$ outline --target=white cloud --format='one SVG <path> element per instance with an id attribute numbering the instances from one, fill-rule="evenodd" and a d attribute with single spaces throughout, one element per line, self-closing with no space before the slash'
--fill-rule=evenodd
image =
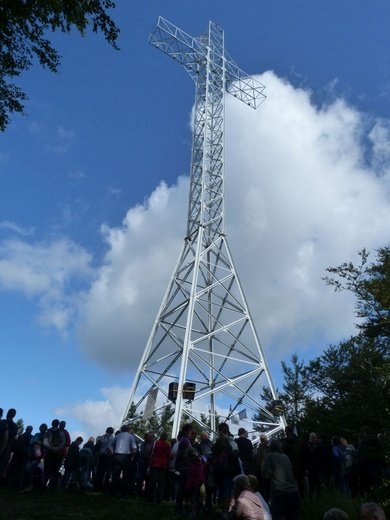
<path id="1" fill-rule="evenodd" d="M 104 388 L 100 389 L 103 399 L 99 401 L 88 400 L 79 402 L 75 404 L 69 404 L 63 408 L 55 410 L 58 417 L 71 416 L 80 424 L 81 430 L 70 432 L 73 439 L 80 435 L 86 440 L 91 435 L 95 437 L 104 433 L 108 427 L 117 428 L 120 424 L 123 412 L 123 409 L 128 397 L 129 389 L 116 387 Z"/>
<path id="2" fill-rule="evenodd" d="M 52 326 L 65 333 L 77 313 L 78 302 L 86 283 L 93 273 L 90 266 L 91 256 L 86 250 L 69 240 L 62 239 L 48 243 L 28 243 L 19 239 L 5 240 L 0 243 L 0 291 L 17 291 L 30 298 L 34 298 L 38 301 L 39 311 L 37 318 L 43 326 Z"/>
<path id="3" fill-rule="evenodd" d="M 120 228 L 109 228 L 106 224 L 102 228 L 102 234 L 107 244 L 108 250 L 98 276 L 92 285 L 82 313 L 83 318 L 79 328 L 81 346 L 90 356 L 107 367 L 122 367 L 124 362 L 133 364 L 138 361 L 148 333 L 167 285 L 185 233 L 185 220 L 188 186 L 187 179 L 179 178 L 178 185 L 168 188 L 163 182 L 145 203 L 129 210 Z"/>
<path id="4" fill-rule="evenodd" d="M 0 223 L 0 229 L 8 230 L 16 233 L 23 236 L 27 236 L 32 234 L 36 231 L 34 227 L 23 227 L 14 222 L 13 222 L 6 220 L 1 222 Z"/>
<path id="5" fill-rule="evenodd" d="M 322 281 L 327 267 L 358 260 L 357 252 L 364 247 L 371 251 L 390 242 L 389 168 L 390 158 L 388 153 L 389 127 L 387 120 L 372 121 L 339 99 L 319 109 L 311 101 L 309 92 L 292 86 L 269 72 L 259 78 L 267 87 L 267 100 L 255 111 L 231 97 L 227 99 L 226 118 L 226 217 L 229 243 L 269 364 L 279 367 L 280 358 L 289 358 L 292 352 L 311 357 L 321 349 L 354 333 L 354 298 L 346 293 L 337 294 Z M 39 301 L 39 320 L 65 332 L 76 318 L 80 348 L 91 359 L 107 369 L 133 373 L 138 364 L 183 243 L 185 234 L 188 200 L 188 178 L 180 177 L 174 187 L 161 183 L 143 203 L 130 209 L 119 227 L 102 226 L 102 236 L 107 249 L 101 266 L 92 271 L 90 254 L 81 247 L 65 239 L 49 243 L 27 243 L 20 240 L 0 242 L 0 290 L 16 290 Z M 104 400 L 79 402 L 58 416 L 73 415 L 83 426 L 88 435 L 100 435 L 108 425 L 117 425 L 128 397 L 127 389 L 114 388 L 103 390 Z"/>
<path id="6" fill-rule="evenodd" d="M 322 282 L 326 267 L 357 259 L 357 251 L 363 248 L 373 249 L 388 242 L 390 235 L 390 213 L 387 177 L 376 175 L 374 159 L 368 166 L 364 144 L 367 140 L 367 118 L 341 100 L 320 108 L 314 106 L 307 91 L 295 88 L 269 72 L 259 78 L 267 87 L 267 101 L 255 112 L 231 97 L 227 101 L 227 131 L 226 152 L 227 174 L 227 229 L 229 242 L 265 351 L 272 349 L 274 359 L 327 345 L 353 333 L 353 298 L 347 294 L 336 294 Z M 90 357 L 107 366 L 131 371 L 137 365 L 180 250 L 185 232 L 188 197 L 188 179 L 179 178 L 178 185 L 169 187 L 162 183 L 144 203 L 129 210 L 121 226 L 117 228 L 103 227 L 103 234 L 108 248 L 104 263 L 87 297 L 79 330 L 81 347 Z M 384 158 L 384 133 L 378 129 L 369 133 L 375 155 L 388 165 L 389 157 Z"/>
<path id="7" fill-rule="evenodd" d="M 368 137 L 372 143 L 372 162 L 378 175 L 386 176 L 388 181 L 390 181 L 390 122 L 381 120 L 375 123 Z"/>

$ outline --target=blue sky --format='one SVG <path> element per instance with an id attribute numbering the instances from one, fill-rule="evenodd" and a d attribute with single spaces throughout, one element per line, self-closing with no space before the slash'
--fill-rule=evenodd
<path id="1" fill-rule="evenodd" d="M 353 297 L 335 293 L 322 282 L 326 267 L 357 259 L 357 252 L 364 247 L 372 251 L 390 243 L 390 71 L 388 33 L 390 6 L 386 1 L 199 1 L 129 2 L 119 0 L 112 16 L 121 30 L 118 53 L 108 46 L 100 35 L 55 34 L 52 38 L 63 59 L 59 74 L 55 75 L 36 66 L 22 75 L 20 83 L 29 96 L 25 117 L 17 116 L 0 139 L 0 338 L 3 354 L 0 407 L 16 407 L 18 417 L 35 427 L 56 417 L 66 420 L 72 434 L 97 435 L 119 421 L 134 373 L 177 258 L 185 232 L 191 140 L 190 115 L 194 99 L 194 83 L 179 65 L 146 43 L 159 14 L 196 38 L 212 19 L 225 30 L 225 48 L 239 66 L 266 85 L 267 100 L 255 112 L 233 98 L 227 99 L 226 116 L 227 233 L 232 252 L 273 377 L 280 385 L 280 359 L 289 360 L 293 352 L 308 360 L 354 332 Z"/>

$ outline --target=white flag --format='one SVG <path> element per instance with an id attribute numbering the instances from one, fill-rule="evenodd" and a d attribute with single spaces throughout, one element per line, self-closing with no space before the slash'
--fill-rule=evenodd
<path id="1" fill-rule="evenodd" d="M 150 391 L 148 395 L 147 399 L 143 416 L 144 417 L 142 418 L 147 420 L 151 418 L 153 414 L 153 411 L 155 407 L 158 391 L 158 387 L 153 387 Z"/>

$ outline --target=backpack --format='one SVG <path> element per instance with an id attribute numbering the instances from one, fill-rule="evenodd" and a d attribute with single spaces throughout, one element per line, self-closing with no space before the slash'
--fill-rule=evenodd
<path id="1" fill-rule="evenodd" d="M 48 441 L 49 446 L 54 450 L 58 450 L 58 448 L 62 443 L 63 445 L 63 438 L 61 430 L 60 431 L 57 427 L 56 429 L 51 430 L 49 434 Z"/>
<path id="2" fill-rule="evenodd" d="M 221 448 L 218 452 L 214 454 L 213 468 L 214 476 L 215 481 L 218 483 L 226 476 L 232 477 L 238 475 L 241 471 L 241 467 L 240 463 L 238 447 L 235 441 L 226 439 Z"/>

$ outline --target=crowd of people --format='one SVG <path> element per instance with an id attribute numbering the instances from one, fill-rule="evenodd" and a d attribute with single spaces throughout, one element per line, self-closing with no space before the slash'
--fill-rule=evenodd
<path id="1" fill-rule="evenodd" d="M 227 423 L 219 424 L 217 439 L 212 443 L 207 430 L 199 434 L 192 424 L 184 424 L 177 438 L 168 440 L 168 432 L 162 432 L 157 438 L 154 432 L 146 432 L 141 440 L 126 424 L 117 432 L 110 426 L 101 437 L 85 440 L 81 437 L 71 440 L 65 421 L 53 420 L 49 428 L 44 422 L 34 435 L 32 426 L 27 426 L 20 435 L 14 419 L 17 411 L 10 409 L 4 419 L 0 408 L 0 483 L 26 493 L 35 489 L 56 491 L 62 489 L 69 492 L 87 490 L 105 493 L 114 499 L 138 496 L 150 502 L 172 501 L 177 515 L 184 515 L 184 505 L 190 508 L 190 516 L 194 517 L 200 514 L 211 515 L 217 503 L 222 519 L 263 520 L 299 520 L 302 499 L 313 497 L 324 489 L 336 489 L 347 497 L 363 496 L 380 482 L 387 472 L 383 443 L 367 431 L 363 432 L 360 444 L 356 449 L 343 438 L 333 437 L 329 443 L 325 436 L 311 433 L 307 440 L 300 439 L 291 426 L 286 426 L 283 439 L 268 439 L 265 434 L 261 435 L 259 446 L 254 446 L 245 429 L 240 427 L 236 438 L 231 434 Z M 385 520 L 384 513 L 378 504 L 364 504 L 363 520 Z M 349 517 L 338 509 L 332 509 L 324 514 L 324 520 L 344 520 Z"/>

